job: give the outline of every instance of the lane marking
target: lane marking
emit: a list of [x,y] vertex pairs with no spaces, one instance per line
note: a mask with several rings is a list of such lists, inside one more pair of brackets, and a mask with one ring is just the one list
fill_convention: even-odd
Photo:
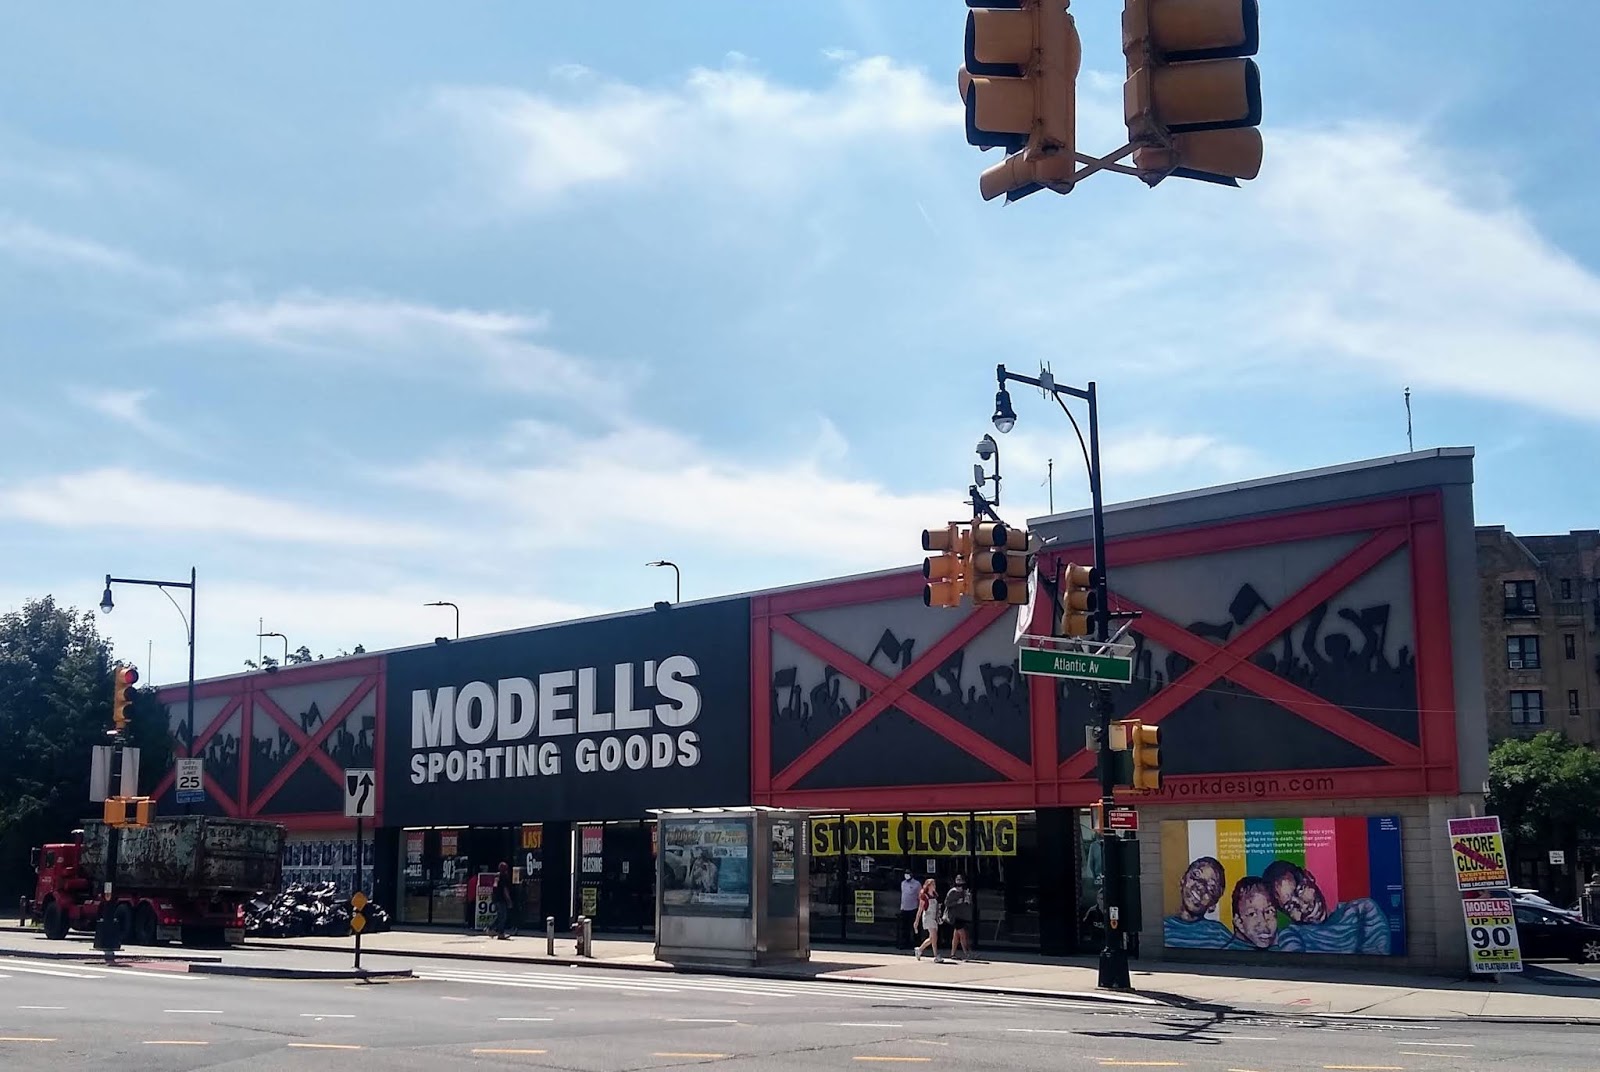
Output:
[[39,1011],[65,1011],[65,1007],[51,1006],[20,1005],[15,1007],[20,1010]]
[[1327,1070],[1342,1070],[1342,1072],[1404,1072],[1403,1066],[1373,1066],[1351,1065],[1326,1065],[1322,1067]]
[[464,997],[452,996],[442,996],[440,1000],[463,1002],[469,1001]]
[[303,1018],[313,1018],[317,1020],[335,1018],[355,1018],[355,1014],[310,1013],[302,1013],[298,1015]]
[[1144,1061],[1098,1058],[1100,1065],[1108,1067],[1186,1067],[1186,1062],[1164,1061]]
[[469,1051],[474,1054],[517,1055],[544,1055],[548,1051],[541,1049],[484,1048],[476,1048]]
[[1429,1057],[1435,1059],[1462,1061],[1469,1059],[1467,1055],[1460,1055],[1436,1053],[1424,1051],[1406,1051],[1402,1050],[1397,1052],[1402,1055]]
[[1421,1047],[1452,1048],[1475,1048],[1475,1044],[1457,1043],[1423,1042],[1413,1042],[1409,1043],[1401,1043],[1398,1045],[1413,1045]]
[[162,1011],[167,1014],[186,1014],[209,1015],[224,1015],[224,1010],[200,1009],[167,1009]]
[[53,1043],[59,1040],[53,1038],[27,1037],[10,1037],[0,1036],[0,1043]]
[[210,1044],[206,1041],[188,1040],[143,1040],[142,1044],[146,1045],[167,1046],[202,1046]]
[[903,1040],[906,1044],[915,1044],[935,1046],[948,1046],[950,1042],[942,1041],[911,1038]]
[[340,1050],[360,1050],[365,1047],[359,1045],[314,1043],[288,1043],[288,1048],[317,1049]]
[[1228,1072],[1259,1072],[1259,1070],[1236,1068],[1230,1068],[1225,1071]]
[[919,1056],[855,1056],[852,1060],[864,1062],[902,1062],[923,1063],[930,1062],[932,1058]]
[[652,1054],[653,1057],[672,1058],[699,1058],[710,1059],[725,1058],[728,1054],[716,1053],[661,1052],[660,1052]]
[[545,1017],[497,1017],[498,1022],[553,1022],[553,1018]]
[[721,1024],[736,1024],[740,1022],[733,1019],[703,1018],[667,1018],[665,1022],[678,1023]]
[[903,1024],[898,1023],[878,1022],[835,1022],[828,1025],[829,1026],[869,1028],[902,1028]]

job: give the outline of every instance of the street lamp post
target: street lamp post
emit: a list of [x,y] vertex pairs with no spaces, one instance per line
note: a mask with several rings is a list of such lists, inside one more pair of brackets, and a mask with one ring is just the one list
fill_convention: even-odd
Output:
[[[1096,642],[1109,643],[1111,619],[1105,541],[1096,384],[1091,380],[1084,390],[1058,383],[1047,369],[1036,378],[1009,372],[1002,363],[996,371],[998,386],[993,423],[1001,434],[1010,432],[1017,420],[1006,385],[1009,380],[1037,387],[1056,400],[1076,429],[1087,467],[1092,503],[1092,556],[1096,567],[1094,629]],[[1131,989],[1124,932],[1115,924],[1120,916],[1122,885],[1121,841],[1107,825],[1101,833],[1106,914],[1105,939],[1099,962],[1098,987],[1109,989]],[[1114,802],[1115,778],[1114,756],[1111,747],[1111,728],[1114,704],[1109,684],[1092,685],[1098,717],[1100,802],[1102,815],[1109,816]],[[1064,394],[1087,402],[1089,414],[1089,432],[1087,445],[1074,417],[1062,399]]]
[[284,656],[281,665],[286,667],[288,664],[289,644],[286,636],[278,632],[258,632],[258,638],[277,637],[283,641],[284,649]]
[[674,602],[681,602],[681,572],[677,564],[668,560],[658,560],[645,564],[651,567],[671,567],[675,573],[675,598]]
[[455,625],[454,635],[456,640],[459,640],[460,630],[460,613],[459,608],[455,603],[447,601],[435,601],[424,604],[426,606],[446,606],[454,609]]
[[[195,698],[195,634],[197,573],[193,566],[189,582],[125,578],[117,578],[107,573],[105,580],[105,587],[100,605],[101,612],[109,614],[114,608],[112,584],[127,584],[157,587],[172,601],[175,608],[184,617],[182,609],[167,590],[171,588],[188,589],[190,596],[190,609],[185,621],[188,645],[188,680],[187,685],[185,757],[193,759]],[[185,815],[192,814],[192,805],[186,803],[181,806]]]

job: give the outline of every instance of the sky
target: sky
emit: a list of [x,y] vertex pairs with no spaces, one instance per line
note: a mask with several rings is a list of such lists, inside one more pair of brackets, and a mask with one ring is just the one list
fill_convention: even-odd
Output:
[[[1098,386],[1111,502],[1404,452],[1410,386],[1416,447],[1474,446],[1477,520],[1538,534],[1597,525],[1592,461],[1600,452],[1600,225],[1588,176],[1600,161],[1600,71],[1551,59],[1548,26],[1575,40],[1600,33],[1600,7],[1530,0],[1514,19],[1484,0],[1449,4],[1263,2],[1264,163],[1260,177],[1237,188],[1096,174],[1070,192],[983,203],[976,180],[999,156],[966,145],[956,87],[966,7],[951,0],[706,0],[693,4],[157,3],[115,6],[7,3],[0,47],[0,612],[44,594],[85,610],[98,604],[104,576],[199,581],[196,656],[201,677],[235,672],[282,641],[323,654],[424,643],[455,628],[446,599],[460,605],[462,636],[650,605],[673,594],[673,573],[646,562],[678,562],[686,600],[918,563],[920,529],[962,516],[976,442],[991,426],[995,365]],[[1016,391],[1017,430],[1001,439],[1002,513],[1013,521],[1088,504],[1072,426],[1038,392]],[[1105,153],[1122,144],[1119,2],[1075,0],[1084,56],[1077,101],[1079,150]],[[184,677],[184,622],[157,590],[123,587],[99,628],[155,682]]]

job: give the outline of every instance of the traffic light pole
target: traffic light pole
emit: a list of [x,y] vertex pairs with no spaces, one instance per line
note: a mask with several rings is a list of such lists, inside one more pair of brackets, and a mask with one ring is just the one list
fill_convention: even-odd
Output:
[[[113,607],[111,589],[113,584],[128,584],[155,587],[161,590],[171,600],[171,595],[165,589],[172,588],[188,589],[190,598],[189,614],[185,620],[188,646],[188,674],[186,699],[185,758],[193,758],[193,749],[195,729],[195,629],[197,581],[197,569],[192,567],[189,582],[114,577],[107,573],[105,580],[105,589],[101,605],[103,611],[109,613]],[[188,815],[193,813],[193,804],[181,805],[182,814]],[[174,599],[173,604],[182,617],[182,610]]]

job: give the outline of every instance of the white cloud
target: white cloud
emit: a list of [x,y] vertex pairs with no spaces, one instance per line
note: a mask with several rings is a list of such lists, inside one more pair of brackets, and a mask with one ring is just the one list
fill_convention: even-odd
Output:
[[176,271],[153,263],[130,252],[89,239],[49,230],[11,215],[0,216],[0,253],[29,264],[85,269],[167,283],[179,282],[182,277]]
[[390,372],[401,366],[416,374],[448,375],[464,367],[502,387],[533,393],[573,396],[598,394],[603,384],[580,360],[532,339],[548,327],[548,316],[444,307],[371,296],[347,297],[302,291],[267,301],[230,300],[188,313],[169,324],[165,333],[169,338],[233,340],[317,358],[327,358],[383,367]]
[[181,532],[265,542],[387,548],[410,548],[434,545],[443,539],[436,531],[419,525],[338,514],[220,485],[172,479],[119,468],[98,469],[0,484],[0,517],[69,529],[92,530],[114,527],[122,531]]
[[924,72],[882,56],[861,58],[835,53],[835,79],[818,89],[789,87],[768,80],[735,53],[721,69],[696,68],[676,87],[644,88],[563,67],[559,77],[573,92],[559,97],[503,87],[451,86],[434,91],[428,111],[459,138],[468,166],[510,206],[540,206],[574,190],[628,180],[650,180],[691,170],[704,183],[728,182],[768,189],[808,180],[831,158],[852,147],[877,147],[891,139],[959,129],[961,114],[954,90],[932,82]]
[[75,388],[70,392],[77,403],[95,412],[124,424],[150,439],[170,447],[184,448],[184,441],[171,427],[152,418],[146,410],[145,404],[154,393],[148,389],[133,389],[127,390]]

